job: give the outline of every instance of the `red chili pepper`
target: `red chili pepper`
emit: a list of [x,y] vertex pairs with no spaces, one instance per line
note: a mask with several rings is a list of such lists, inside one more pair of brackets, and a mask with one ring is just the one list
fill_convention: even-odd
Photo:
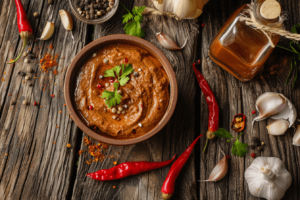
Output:
[[15,0],[15,2],[17,10],[17,19],[18,27],[21,39],[23,40],[23,46],[20,53],[16,59],[10,62],[7,62],[7,64],[11,64],[14,63],[20,58],[29,38],[33,32],[29,21],[27,17],[26,13],[22,4],[21,0]]
[[174,156],[171,160],[160,162],[148,162],[144,161],[138,162],[126,162],[119,165],[113,167],[109,169],[105,169],[97,171],[98,172],[90,173],[86,174],[88,177],[99,181],[104,181],[121,179],[129,176],[134,175],[153,170],[164,167],[168,165],[174,160],[176,155],[174,155]]
[[195,145],[200,138],[201,137],[204,135],[202,134],[196,138],[192,143],[183,153],[174,163],[171,167],[167,176],[165,180],[161,189],[163,199],[170,199],[172,196],[174,192],[175,184],[175,182],[181,170],[185,164],[191,153]]
[[244,114],[240,113],[240,114],[235,115],[231,124],[231,129],[237,132],[240,132],[244,130],[245,126],[246,116]]
[[204,153],[205,151],[208,143],[208,139],[212,139],[216,136],[212,133],[218,130],[219,126],[219,107],[216,99],[207,82],[204,78],[202,74],[196,69],[196,63],[194,63],[193,66],[194,72],[195,72],[198,83],[206,99],[206,102],[208,106],[209,110],[208,128],[207,135],[206,133],[207,138],[205,146],[203,150]]

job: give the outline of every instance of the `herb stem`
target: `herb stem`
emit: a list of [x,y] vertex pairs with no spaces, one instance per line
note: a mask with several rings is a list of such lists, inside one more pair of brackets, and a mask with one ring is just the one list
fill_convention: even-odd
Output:
[[121,2],[119,2],[122,7],[128,12],[131,13]]
[[296,53],[296,52],[284,47],[277,45],[275,46],[285,50],[289,51],[296,54],[299,54],[298,52]]

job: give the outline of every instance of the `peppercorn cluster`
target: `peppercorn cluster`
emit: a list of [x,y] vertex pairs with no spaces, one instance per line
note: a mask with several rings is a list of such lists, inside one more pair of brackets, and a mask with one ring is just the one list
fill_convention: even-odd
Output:
[[251,143],[251,149],[257,149],[259,151],[263,151],[264,142],[262,142],[260,143],[259,139],[257,137],[253,137]]
[[105,15],[112,10],[113,5],[114,7],[115,1],[116,0],[75,0],[75,5],[76,3],[78,13],[83,17],[84,17],[87,19],[96,19],[101,17]]

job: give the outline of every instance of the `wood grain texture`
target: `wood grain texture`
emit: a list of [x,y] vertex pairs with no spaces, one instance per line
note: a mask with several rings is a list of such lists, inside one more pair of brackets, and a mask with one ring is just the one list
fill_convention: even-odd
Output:
[[[264,71],[256,76],[251,82],[241,82],[212,62],[208,55],[208,49],[215,36],[230,15],[240,6],[251,1],[243,0],[239,1],[231,0],[226,1],[218,0],[213,0],[208,3],[205,8],[206,12],[201,17],[205,26],[202,31],[202,59],[203,61],[201,69],[204,75],[207,79],[219,102],[221,111],[220,116],[220,127],[228,129],[234,114],[243,113],[247,116],[245,133],[239,140],[251,144],[251,137],[257,137],[266,144],[262,152],[248,148],[249,153],[245,157],[241,158],[232,156],[230,151],[233,141],[227,144],[225,139],[216,139],[210,142],[207,153],[200,155],[200,177],[202,180],[207,179],[214,166],[222,157],[219,148],[223,149],[227,153],[231,156],[228,173],[224,179],[216,183],[200,183],[199,190],[200,199],[209,199],[213,200],[220,199],[259,199],[252,196],[249,191],[248,185],[244,179],[244,172],[254,160],[249,154],[254,153],[258,156],[272,157],[272,156],[280,158],[284,163],[289,172],[292,174],[293,180],[292,186],[286,192],[284,199],[297,199],[299,180],[298,172],[299,164],[299,147],[292,145],[293,130],[288,130],[286,134],[278,137],[272,136],[267,133],[266,125],[272,121],[270,120],[255,123],[253,131],[251,134],[251,125],[252,121],[256,116],[251,113],[255,108],[255,100],[262,94],[269,91],[282,93],[294,103],[298,112],[300,107],[299,102],[299,81],[294,91],[292,88],[292,81],[285,87],[285,83],[290,67],[290,62],[291,56],[286,52],[276,48],[264,66]],[[299,23],[299,9],[300,5],[298,1],[294,0],[281,0],[280,2],[284,10],[289,12],[289,20],[285,22],[286,29],[290,30],[292,25]],[[205,99],[202,94],[201,101],[201,134],[206,132],[208,114]],[[281,37],[279,44],[283,46],[287,46],[289,41]],[[204,141],[202,141],[200,151],[204,146]],[[234,136],[238,135],[231,131]]]
[[[108,150],[107,154],[117,156],[117,159],[107,158],[101,163],[93,163],[89,166],[84,162],[91,157],[81,156],[77,173],[77,177],[74,188],[73,199],[152,199],[161,199],[161,187],[166,176],[169,170],[170,166],[149,172],[115,181],[104,182],[100,182],[86,178],[85,174],[88,172],[94,172],[103,169],[113,167],[113,161],[120,163],[127,161],[154,161],[156,162],[170,159],[175,154],[180,155],[189,145],[195,137],[194,125],[195,121],[194,99],[195,95],[194,74],[191,66],[195,59],[198,34],[198,25],[196,20],[183,20],[179,22],[175,20],[164,17],[160,17],[146,16],[144,29],[146,33],[145,39],[149,41],[159,48],[166,56],[173,67],[177,77],[179,92],[178,101],[175,113],[165,128],[152,138],[139,144],[123,147],[111,146]],[[197,199],[196,188],[194,160],[194,155],[191,156],[177,179],[175,192],[173,199],[191,200]],[[111,20],[101,25],[96,25],[95,35],[95,39],[108,35],[120,33],[124,33],[121,17],[126,12],[120,5],[117,13]],[[155,34],[160,31],[164,32],[174,39],[179,45],[183,44],[186,38],[188,38],[187,46],[181,51],[170,51],[163,48],[156,39]],[[145,5],[152,6],[151,0],[133,1],[124,0],[120,1],[130,10],[134,6],[140,6]],[[86,148],[82,142],[82,150]],[[116,185],[116,189],[112,188]]]
[[[64,105],[63,88],[66,69],[72,59],[81,48],[85,46],[86,30],[86,25],[78,20],[73,16],[74,22],[74,42],[72,39],[70,33],[66,32],[61,23],[58,12],[61,8],[70,11],[68,1],[54,1],[54,5],[48,6],[47,1],[31,0],[24,0],[23,3],[34,32],[32,39],[26,50],[30,47],[34,51],[39,50],[38,57],[25,64],[23,57],[13,65],[8,65],[4,63],[17,56],[22,46],[22,42],[19,37],[17,25],[15,3],[10,0],[5,0],[1,2],[0,13],[0,57],[1,61],[0,68],[1,79],[0,86],[0,169],[0,193],[1,199],[64,199],[71,194],[72,185],[70,183],[74,163],[76,138],[78,129],[70,118]],[[53,54],[61,53],[58,60],[59,66],[52,68],[48,73],[39,71],[40,66],[36,63],[49,49],[50,44],[54,44]],[[47,41],[36,40],[41,34],[46,22],[51,19],[55,24],[55,32],[51,39]],[[25,81],[24,76],[17,75],[18,71],[26,72],[27,67],[33,68],[30,81]],[[37,19],[32,16],[34,12],[41,13]],[[27,100],[30,104],[22,105],[23,100]],[[33,101],[40,102],[38,106],[33,105]],[[67,148],[67,143],[71,143],[73,147]],[[58,71],[57,75],[52,74],[54,69]],[[16,105],[11,105],[12,100],[16,101]],[[51,94],[56,95],[52,99]]]

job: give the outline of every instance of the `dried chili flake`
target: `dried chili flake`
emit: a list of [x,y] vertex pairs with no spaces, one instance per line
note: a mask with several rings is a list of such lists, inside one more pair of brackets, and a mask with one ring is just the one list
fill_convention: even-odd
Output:
[[59,56],[57,53],[55,56],[52,56],[50,53],[46,52],[43,57],[44,58],[40,59],[41,69],[42,70],[46,72],[48,72],[48,68],[49,69],[55,66],[59,66],[58,65],[57,61],[56,61]]
[[67,147],[70,148],[71,146],[70,142],[69,144],[68,142]]
[[85,162],[90,165],[92,164],[88,161]]
[[244,114],[238,114],[236,115],[235,115],[231,124],[232,131],[233,130],[237,132],[240,132],[244,130],[245,126],[245,122],[246,118]]
[[53,72],[56,76],[58,74],[57,70],[54,70]]
[[4,81],[6,79],[3,78],[0,80]]
[[57,141],[52,142],[55,144],[56,142]]
[[54,47],[53,44],[49,44],[51,45],[49,46],[52,51]]
[[9,94],[10,97],[12,94]]
[[51,97],[55,97],[54,93],[53,95],[52,93]]
[[59,111],[59,113],[62,113],[62,111]]
[[114,161],[113,164],[116,165],[117,165],[117,161]]
[[116,187],[117,186],[113,186],[114,190]]

